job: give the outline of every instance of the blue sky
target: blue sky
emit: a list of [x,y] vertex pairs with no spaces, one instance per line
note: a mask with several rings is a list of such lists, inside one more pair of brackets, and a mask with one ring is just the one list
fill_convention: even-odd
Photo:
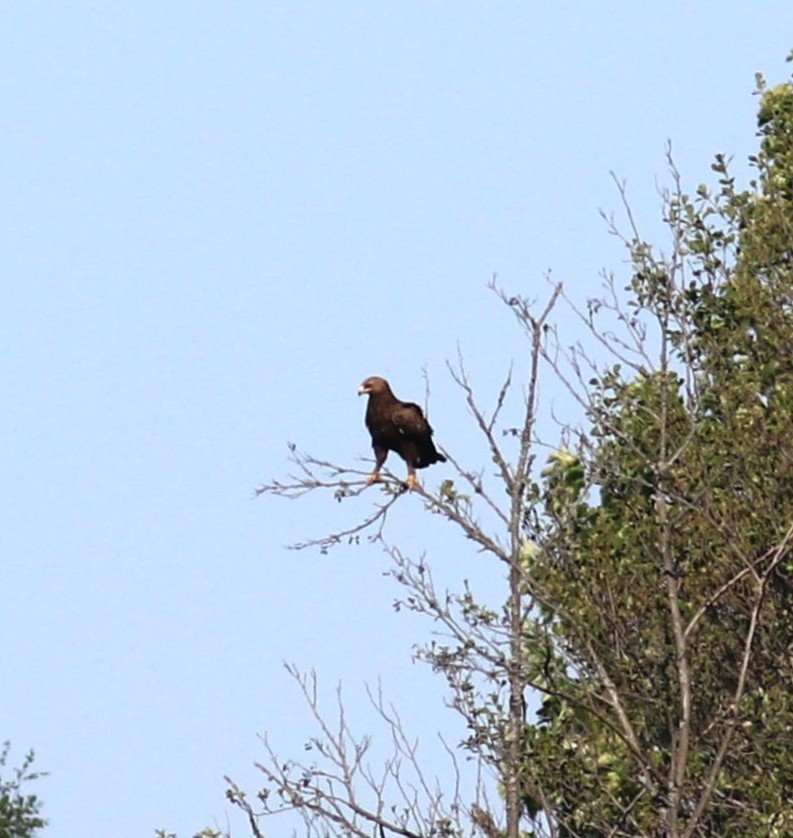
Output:
[[[432,381],[431,417],[439,443],[483,466],[463,403],[444,366],[460,345],[485,402],[494,396],[511,358],[519,366],[526,353],[510,317],[485,286],[495,272],[506,289],[542,294],[547,270],[579,299],[597,292],[601,267],[624,271],[623,256],[597,212],[620,207],[610,170],[625,178],[639,219],[652,237],[657,231],[657,185],[664,182],[667,139],[691,189],[707,178],[716,151],[743,158],[754,150],[754,72],[783,81],[793,16],[789,0],[756,3],[434,2],[75,2],[6,3],[0,11],[0,128],[2,329],[0,447],[5,486],[0,503],[0,551],[5,595],[0,620],[5,675],[0,682],[0,739],[12,739],[17,758],[30,746],[51,776],[39,783],[52,838],[82,835],[146,836],[162,825],[185,835],[226,818],[223,773],[252,789],[263,731],[285,755],[298,755],[312,727],[281,661],[317,669],[327,697],[343,682],[351,722],[364,732],[371,721],[362,685],[378,681],[429,750],[436,731],[458,732],[443,707],[443,689],[410,655],[431,628],[393,609],[387,558],[376,547],[338,548],[328,555],[284,550],[284,544],[337,529],[369,510],[370,495],[340,506],[330,498],[252,500],[257,484],[288,472],[287,442],[349,466],[369,452],[356,387],[367,374],[386,375],[399,396],[421,400],[425,367]],[[407,498],[393,523],[392,538],[424,550],[450,585],[472,576],[497,592],[502,576]],[[440,465],[426,475],[428,482],[448,476]]]

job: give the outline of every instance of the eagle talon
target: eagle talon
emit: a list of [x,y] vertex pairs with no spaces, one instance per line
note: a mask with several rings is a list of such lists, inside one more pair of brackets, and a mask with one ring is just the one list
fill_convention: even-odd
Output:
[[380,480],[380,472],[373,472],[366,477],[365,481],[368,485],[372,485]]
[[406,478],[406,483],[408,490],[412,491],[416,489],[419,485],[417,479],[414,475],[408,475],[407,480]]

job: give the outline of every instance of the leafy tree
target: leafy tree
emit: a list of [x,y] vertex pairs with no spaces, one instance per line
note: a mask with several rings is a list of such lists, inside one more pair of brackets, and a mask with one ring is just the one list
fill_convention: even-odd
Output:
[[[387,481],[369,513],[351,529],[297,545],[324,550],[366,534],[392,557],[392,576],[403,589],[398,606],[429,616],[437,632],[417,653],[447,680],[451,705],[464,719],[469,734],[460,747],[482,770],[486,779],[464,789],[453,751],[449,784],[427,778],[399,716],[377,695],[372,696],[395,748],[378,775],[365,762],[370,739],[352,735],[340,704],[337,726],[329,725],[318,704],[314,679],[294,672],[320,730],[307,744],[309,760],[286,761],[269,748],[256,803],[230,780],[228,797],[246,813],[253,836],[263,836],[265,817],[287,810],[303,814],[307,835],[450,836],[656,836],[793,835],[793,763],[788,754],[793,727],[793,259],[793,82],[768,89],[758,76],[760,149],[751,159],[756,174],[746,189],[738,189],[723,155],[714,158],[715,184],[687,193],[669,155],[672,188],[662,198],[669,243],[664,253],[643,240],[621,186],[629,232],[608,221],[631,257],[630,281],[624,291],[607,275],[603,295],[578,309],[556,285],[543,305],[495,289],[529,339],[528,363],[519,382],[510,370],[489,411],[481,406],[461,360],[450,369],[483,441],[488,468],[447,456],[456,478],[417,491],[427,511],[444,517],[505,576],[504,602],[494,605],[480,601],[464,582],[458,591],[436,590],[428,560],[410,558],[388,539],[388,512],[408,497],[397,478]],[[367,471],[339,466],[292,449],[295,477],[266,484],[261,492],[290,497],[330,490],[340,502],[358,502]],[[582,408],[582,422],[563,429],[550,457],[537,458],[541,376],[565,386]],[[568,346],[549,319],[562,301],[579,316],[590,339]]]
[[40,817],[41,802],[35,794],[23,793],[22,785],[45,775],[30,770],[35,757],[32,751],[27,754],[20,767],[11,769],[10,779],[6,774],[7,762],[11,744],[5,742],[0,750],[0,837],[5,838],[31,838],[37,831],[46,825],[46,821]]
[[[785,84],[767,91],[759,78],[761,150],[752,160],[759,175],[747,191],[737,192],[722,156],[713,164],[720,183],[715,195],[702,185],[692,199],[677,186],[665,199],[665,219],[672,237],[671,257],[661,257],[634,231],[625,240],[633,262],[630,309],[612,309],[630,337],[616,349],[622,361],[592,378],[587,402],[592,429],[580,439],[578,457],[554,465],[542,490],[543,514],[530,520],[544,547],[526,565],[527,578],[542,594],[553,633],[553,691],[547,691],[537,722],[526,727],[527,798],[550,800],[554,830],[561,835],[663,835],[789,834],[793,827],[793,767],[782,744],[793,729],[793,623],[790,608],[793,585],[793,451],[790,424],[793,390],[793,203],[793,87]],[[570,468],[577,477],[570,491]]]

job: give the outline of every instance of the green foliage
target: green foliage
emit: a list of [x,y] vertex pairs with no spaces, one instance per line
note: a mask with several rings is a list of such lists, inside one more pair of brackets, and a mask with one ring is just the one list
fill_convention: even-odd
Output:
[[0,837],[5,838],[29,838],[46,825],[46,821],[40,817],[41,802],[36,795],[23,792],[23,785],[46,775],[30,770],[35,757],[32,751],[28,753],[19,767],[10,769],[11,774],[10,779],[6,773],[10,744],[6,741],[0,750]]
[[752,160],[758,175],[746,191],[737,191],[723,155],[715,159],[716,189],[701,185],[693,198],[678,189],[667,201],[665,217],[673,240],[673,255],[663,259],[636,237],[627,241],[633,267],[630,308],[656,327],[660,349],[655,367],[624,372],[618,365],[591,380],[590,431],[577,454],[554,453],[543,475],[544,528],[527,523],[526,542],[534,547],[521,556],[542,606],[540,619],[555,639],[550,654],[545,643],[545,697],[536,718],[526,725],[525,803],[529,814],[550,809],[562,835],[784,835],[793,832],[793,766],[786,745],[793,733],[793,433],[793,84],[766,89],[760,79],[760,151]]

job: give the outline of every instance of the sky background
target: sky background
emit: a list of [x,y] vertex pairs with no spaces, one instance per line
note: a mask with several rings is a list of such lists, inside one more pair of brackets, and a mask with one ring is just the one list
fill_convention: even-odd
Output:
[[[519,372],[527,354],[512,316],[486,287],[493,273],[509,292],[545,295],[548,270],[579,300],[598,292],[602,267],[627,280],[623,255],[598,213],[620,209],[611,171],[626,180],[636,214],[650,238],[655,237],[667,139],[690,189],[710,178],[709,163],[717,151],[743,159],[756,148],[754,72],[776,83],[788,78],[793,11],[789,0],[756,3],[440,2],[433,0],[241,2],[28,2],[0,5],[0,288],[2,292],[0,560],[2,564],[0,738],[13,741],[12,762],[32,746],[47,777],[38,783],[51,838],[152,836],[162,826],[185,836],[214,823],[247,833],[224,799],[224,773],[255,791],[253,761],[264,757],[256,734],[266,733],[283,756],[302,756],[302,741],[315,730],[282,661],[317,670],[325,702],[342,682],[350,724],[361,732],[374,728],[363,685],[379,682],[433,761],[434,734],[461,735],[443,705],[443,685],[410,656],[432,627],[391,608],[399,590],[377,545],[294,553],[283,545],[344,527],[370,511],[376,489],[352,501],[252,499],[257,484],[289,473],[287,442],[354,468],[369,451],[357,386],[370,373],[389,377],[398,396],[422,402],[427,370],[436,440],[472,466],[488,466],[445,363],[461,348],[484,403],[492,403],[511,359]],[[468,577],[497,597],[504,574],[405,496],[391,521],[390,538],[427,557],[450,585]],[[451,473],[438,465],[421,476],[432,486]],[[575,322],[560,310],[557,323],[578,338]],[[290,823],[271,823],[272,836],[288,834]],[[545,404],[565,405],[551,386]]]

